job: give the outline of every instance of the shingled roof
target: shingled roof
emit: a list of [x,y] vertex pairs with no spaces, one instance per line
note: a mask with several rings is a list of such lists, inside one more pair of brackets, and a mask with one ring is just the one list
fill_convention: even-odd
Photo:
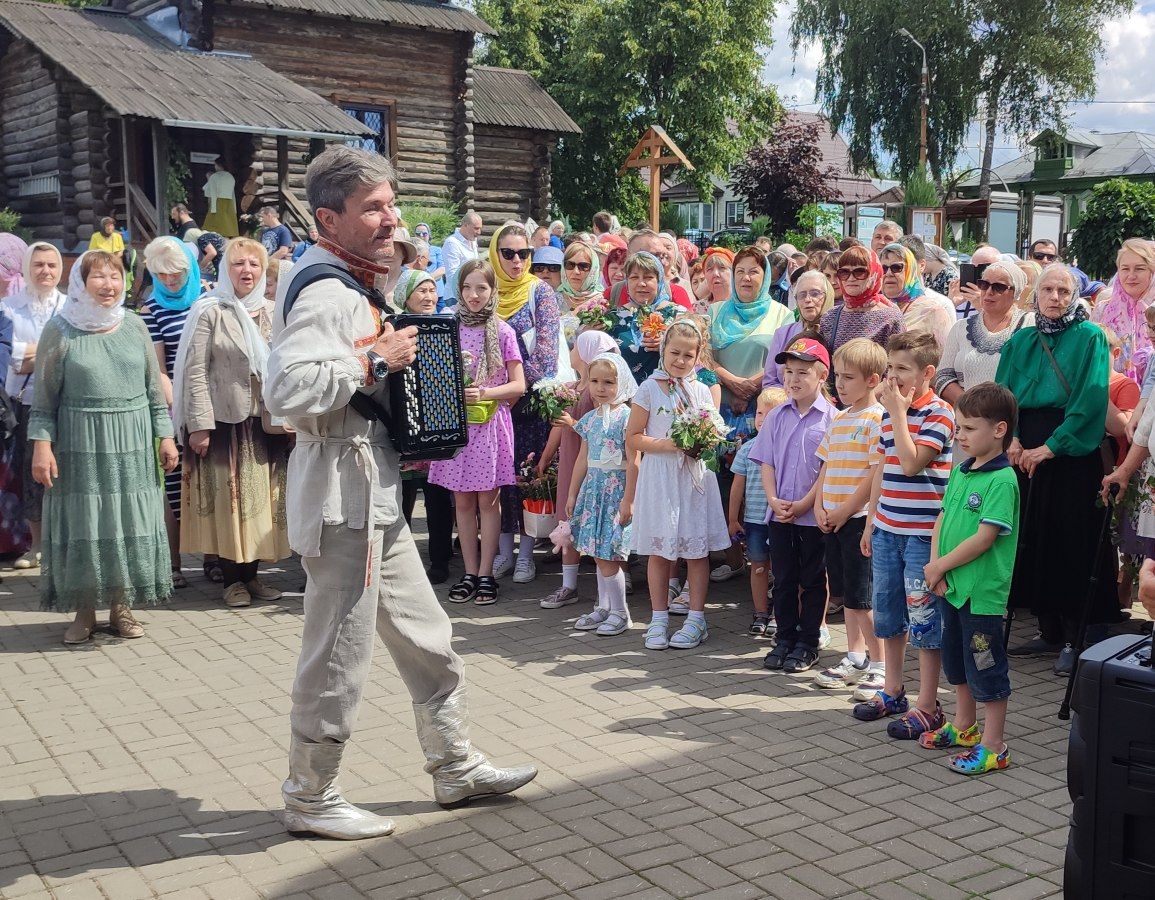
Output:
[[561,133],[580,133],[581,129],[530,73],[516,69],[476,66],[474,70],[474,124],[520,128]]
[[470,10],[437,0],[242,0],[247,5],[256,6],[373,22],[382,22],[450,32],[469,32],[486,35],[496,35],[496,30]]
[[351,136],[371,133],[363,125],[323,98],[248,57],[236,54],[211,54],[181,49],[170,43],[141,20],[107,9],[81,9],[33,0],[0,0],[0,26],[27,42],[82,83],[119,114],[159,120],[167,124],[259,133],[301,136]]

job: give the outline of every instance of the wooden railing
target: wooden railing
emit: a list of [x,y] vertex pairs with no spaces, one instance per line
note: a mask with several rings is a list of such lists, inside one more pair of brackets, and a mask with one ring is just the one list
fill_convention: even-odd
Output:
[[158,212],[152,203],[137,185],[129,183],[126,187],[129,211],[128,224],[134,243],[143,246],[158,236],[157,230]]

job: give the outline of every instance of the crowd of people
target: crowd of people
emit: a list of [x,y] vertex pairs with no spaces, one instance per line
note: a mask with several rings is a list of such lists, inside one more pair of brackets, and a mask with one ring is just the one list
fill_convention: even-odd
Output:
[[[460,331],[470,428],[468,446],[452,460],[402,466],[394,502],[408,521],[424,493],[430,583],[447,584],[457,535],[464,572],[445,592],[448,603],[494,604],[503,578],[533,583],[539,537],[523,527],[528,491],[552,477],[562,578],[542,588],[541,607],[556,610],[582,601],[578,572],[583,556],[595,562],[597,596],[572,627],[610,638],[631,630],[632,558],[646,557],[646,649],[693,649],[707,640],[710,583],[749,577],[752,638],[774,642],[763,663],[771,672],[806,673],[830,642],[827,617],[844,615],[849,652],[814,675],[819,688],[851,691],[857,720],[889,719],[890,736],[957,752],[950,765],[968,775],[1003,769],[1011,759],[1002,734],[1010,688],[1008,656],[1054,654],[1056,674],[1071,671],[1087,585],[1099,574],[1089,618],[1092,641],[1129,608],[1141,560],[1155,554],[1155,505],[1148,478],[1155,321],[1155,243],[1129,238],[1118,251],[1116,276],[1106,286],[1061,263],[1053,243],[1036,240],[1024,260],[980,245],[965,280],[949,254],[884,220],[869,242],[819,237],[802,249],[760,240],[737,251],[699,248],[669,233],[623,228],[607,212],[596,215],[589,232],[506,221],[482,244],[485,223],[472,211],[438,248],[425,222],[408,229],[393,209],[394,258],[367,275],[397,311],[456,316]],[[273,208],[263,208],[261,238],[205,239],[183,207],[176,207],[175,232],[144,247],[139,311],[125,309],[134,260],[109,219],[59,288],[66,267],[56,247],[0,234],[0,341],[13,424],[0,456],[0,547],[20,570],[39,566],[45,607],[75,614],[64,642],[87,642],[103,606],[120,637],[144,635],[132,609],[161,601],[186,584],[180,553],[199,553],[229,608],[281,597],[257,570],[321,539],[286,506],[286,471],[343,451],[311,439],[304,445],[265,402],[277,285],[302,254],[344,256],[316,229],[298,247]],[[1033,641],[1005,650],[1007,607],[1029,610],[1040,626]],[[1106,490],[1124,487],[1115,546],[1100,544]],[[562,383],[577,399],[550,420],[534,394]],[[920,695],[906,696],[902,661],[908,643],[919,652]],[[721,446],[687,445],[681,434],[717,423]],[[959,695],[949,722],[936,696],[941,672]],[[357,356],[352,374],[371,384],[372,352]]]

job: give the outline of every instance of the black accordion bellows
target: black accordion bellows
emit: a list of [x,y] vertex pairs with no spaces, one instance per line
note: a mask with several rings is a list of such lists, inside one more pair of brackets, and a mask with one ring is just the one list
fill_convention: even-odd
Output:
[[394,447],[404,461],[448,460],[454,457],[468,444],[468,426],[465,399],[464,375],[457,318],[453,316],[403,314],[392,318],[391,323],[397,331],[414,325],[417,329],[416,361],[406,369],[389,375],[387,385],[390,415],[386,424]]

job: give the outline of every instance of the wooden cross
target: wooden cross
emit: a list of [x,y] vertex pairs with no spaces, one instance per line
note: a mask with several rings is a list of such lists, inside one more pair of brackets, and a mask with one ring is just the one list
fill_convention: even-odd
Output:
[[[659,216],[662,168],[671,165],[681,165],[692,172],[695,168],[661,126],[653,125],[645,133],[630,153],[619,172],[619,176],[624,175],[628,169],[649,169],[650,203],[650,226],[656,231],[660,230]],[[667,156],[662,154],[668,150]]]

